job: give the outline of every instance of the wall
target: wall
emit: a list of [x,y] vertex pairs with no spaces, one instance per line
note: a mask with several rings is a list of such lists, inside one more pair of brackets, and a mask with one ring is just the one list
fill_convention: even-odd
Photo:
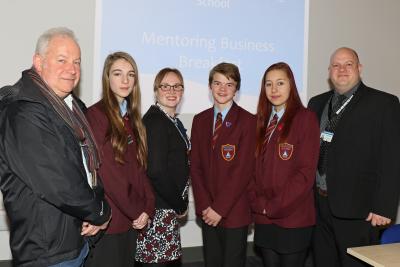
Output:
[[[370,0],[310,0],[308,67],[308,88],[307,93],[308,99],[328,89],[327,80],[329,57],[337,47],[346,46],[353,48],[358,52],[360,60],[363,65],[362,78],[367,85],[393,94],[400,97],[400,77],[399,73],[400,51],[400,32],[399,28],[400,20],[398,13],[400,9],[400,0],[384,0],[380,1]],[[399,206],[396,223],[400,223],[400,206]]]
[[399,70],[400,54],[399,50],[400,44],[400,18],[398,14],[400,10],[400,1],[394,0],[384,0],[380,1],[372,0],[310,0],[309,35],[308,87],[308,98],[327,90],[327,71],[330,55],[337,47],[346,46],[354,48],[359,54],[360,60],[364,67],[362,75],[367,85],[395,94],[400,97],[400,79]]
[[[310,0],[308,70],[308,98],[327,90],[327,71],[329,56],[335,48],[342,46],[349,46],[355,48],[359,53],[361,61],[364,65],[363,78],[367,84],[400,96],[400,78],[397,65],[400,60],[400,32],[397,27],[400,23],[400,17],[397,13],[400,9],[400,0],[384,0],[380,1],[372,0]],[[13,0],[0,0],[0,32],[2,39],[0,54],[0,86],[13,83],[19,79],[21,70],[25,69],[30,67],[36,39],[45,29],[56,26],[67,26],[74,30],[80,42],[82,53],[82,79],[80,85],[80,95],[87,104],[92,104],[97,97],[92,95],[94,28],[95,0],[71,0],[67,1],[57,0],[37,0],[33,1]],[[201,244],[201,238],[198,226],[193,220],[194,216],[192,207],[189,222],[181,229],[184,246],[197,246]],[[5,213],[2,207],[2,201],[0,195],[0,260],[11,259],[8,244],[8,233]],[[184,124],[190,129],[192,114],[183,115]]]
[[[79,40],[82,52],[82,77],[80,86],[86,90],[81,90],[80,94],[83,99],[91,99],[92,78],[93,74],[92,68],[93,62],[94,22],[95,0],[79,1],[81,0],[37,0],[33,1],[15,0],[0,0],[0,32],[1,36],[0,63],[0,87],[7,84],[14,84],[20,77],[21,71],[31,67],[32,63],[32,56],[34,51],[37,38],[41,33],[51,27],[61,26],[65,26],[73,29]],[[5,213],[2,206],[2,198],[0,195],[0,260],[9,259],[11,258],[8,242],[8,233]]]
[[80,1],[76,0],[65,1],[59,0],[37,0],[33,1],[13,0],[0,0],[0,32],[2,37],[0,53],[1,62],[0,63],[1,68],[0,86],[7,84],[12,84],[20,78],[21,71],[31,67],[32,63],[32,58],[38,36],[48,28],[60,26],[65,26],[73,29],[80,43],[82,55],[82,75],[80,86],[86,90],[81,90],[80,94],[83,99],[91,99],[92,78],[93,74],[92,66],[93,62],[94,32],[94,20],[95,0]]

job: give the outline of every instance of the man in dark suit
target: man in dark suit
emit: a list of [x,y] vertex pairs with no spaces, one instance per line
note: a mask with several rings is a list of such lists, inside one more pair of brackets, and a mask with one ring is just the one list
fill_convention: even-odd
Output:
[[197,216],[202,219],[202,232],[204,248],[204,259],[206,267],[244,267],[246,258],[247,230],[251,220],[250,204],[247,198],[246,191],[254,171],[255,135],[255,116],[238,106],[233,99],[240,86],[240,75],[238,67],[229,63],[220,63],[211,70],[209,77],[209,84],[214,100],[214,107],[207,109],[194,117],[191,136],[192,143],[191,158],[191,178]]
[[379,243],[379,227],[389,224],[395,217],[397,212],[400,184],[400,168],[398,162],[398,154],[400,150],[400,107],[398,98],[390,94],[367,87],[361,80],[360,75],[362,68],[357,53],[349,48],[343,47],[336,50],[330,58],[329,77],[333,90],[314,97],[309,101],[309,107],[316,112],[320,120],[321,139],[320,154],[316,179],[316,189],[317,223],[314,234],[314,255],[316,266],[365,266],[361,262],[346,253],[348,247],[361,246]]

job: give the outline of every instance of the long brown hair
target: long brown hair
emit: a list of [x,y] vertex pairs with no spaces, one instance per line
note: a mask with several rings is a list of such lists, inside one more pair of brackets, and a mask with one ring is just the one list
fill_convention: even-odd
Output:
[[272,103],[268,100],[265,89],[266,77],[269,72],[273,70],[280,70],[284,72],[288,78],[289,82],[290,90],[288,99],[286,103],[285,109],[285,113],[280,121],[278,126],[282,127],[281,132],[279,139],[280,142],[286,139],[289,133],[292,121],[295,115],[299,108],[304,107],[300,99],[292,70],[288,64],[283,62],[278,62],[268,67],[264,74],[262,79],[260,92],[257,110],[257,141],[256,156],[260,155],[263,145],[264,140],[265,132],[273,107]]
[[128,142],[128,136],[124,127],[123,119],[120,114],[120,109],[119,104],[110,86],[110,70],[115,61],[121,59],[125,60],[132,65],[135,75],[135,81],[132,92],[126,97],[127,103],[127,113],[129,117],[137,146],[137,159],[139,164],[146,169],[147,165],[147,149],[146,132],[145,127],[142,122],[141,109],[141,97],[137,64],[135,61],[128,53],[122,52],[116,52],[107,56],[103,68],[102,83],[103,95],[102,100],[106,115],[109,121],[109,127],[107,131],[107,137],[111,142],[114,153],[115,160],[123,165],[124,161],[124,154],[127,148]]

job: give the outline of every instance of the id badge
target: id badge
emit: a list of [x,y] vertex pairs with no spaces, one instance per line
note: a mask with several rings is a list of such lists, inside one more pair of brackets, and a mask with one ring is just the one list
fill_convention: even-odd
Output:
[[328,131],[324,131],[322,132],[320,137],[323,141],[328,142],[330,143],[332,140],[334,134],[331,132]]

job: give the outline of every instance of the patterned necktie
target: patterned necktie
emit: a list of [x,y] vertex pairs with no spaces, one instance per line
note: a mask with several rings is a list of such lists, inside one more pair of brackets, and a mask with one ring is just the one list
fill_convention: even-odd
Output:
[[215,123],[214,131],[212,139],[212,148],[214,149],[216,142],[217,139],[219,134],[219,131],[222,126],[222,114],[219,112],[217,115]]
[[275,114],[267,127],[265,133],[264,141],[263,143],[264,145],[268,143],[272,133],[274,130],[276,126],[278,121],[278,117],[277,114]]
[[[343,104],[343,102],[348,98],[344,95],[335,95],[331,102],[329,106],[328,117],[329,118],[327,126],[326,125],[325,130],[334,134],[336,126],[343,112],[336,114],[336,112],[340,109]],[[318,171],[320,175],[324,175],[326,173],[328,154],[329,147],[331,143],[331,142],[326,141],[322,141],[320,145],[320,151],[318,165]]]

